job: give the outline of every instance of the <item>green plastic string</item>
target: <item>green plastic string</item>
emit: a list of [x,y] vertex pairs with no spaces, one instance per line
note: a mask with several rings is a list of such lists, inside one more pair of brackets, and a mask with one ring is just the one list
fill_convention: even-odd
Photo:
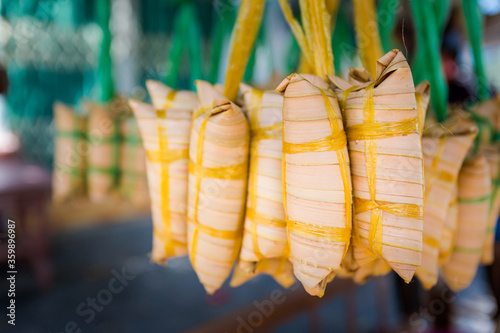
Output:
[[342,75],[346,66],[342,66],[342,61],[346,59],[353,59],[356,50],[354,34],[352,26],[349,20],[349,9],[348,2],[342,0],[337,12],[337,16],[334,29],[332,36],[332,49],[334,56],[334,66],[336,75]]
[[[257,50],[259,46],[263,46],[265,44],[266,28],[266,24],[262,23],[257,38],[257,39],[255,43],[246,68],[244,77],[243,81],[249,83],[253,82],[254,69],[255,71],[256,56]],[[264,17],[263,20],[264,22]]]
[[391,35],[394,29],[396,21],[395,22],[396,13],[400,4],[400,0],[381,0],[379,5],[377,14],[378,18],[378,23],[380,36],[384,52],[388,52],[394,48],[394,44],[391,39]]
[[166,73],[164,81],[166,85],[175,89],[178,88],[178,81],[181,61],[183,53],[183,49],[185,34],[186,23],[191,23],[188,21],[189,15],[189,9],[183,5],[178,11],[174,22],[173,31],[171,36],[169,48],[167,52],[166,67]]
[[433,5],[433,10],[436,17],[437,26],[439,35],[441,35],[442,34],[444,30],[449,17],[450,11],[451,0],[434,0]]
[[213,84],[217,83],[219,77],[222,52],[225,40],[229,38],[236,18],[236,10],[231,4],[225,4],[225,6],[232,6],[228,8],[224,7],[224,10],[214,10],[213,15],[213,23],[214,27],[212,30],[210,47],[211,45],[209,68],[208,80]]
[[[451,0],[434,0],[432,3],[432,9],[434,13],[436,20],[436,25],[437,29],[436,33],[439,41],[441,40],[444,30],[449,14],[450,10]],[[417,47],[416,52],[413,63],[412,69],[415,85],[423,81],[428,77],[427,69],[427,61],[421,47]]]
[[[416,27],[418,47],[421,49],[423,59],[425,59],[425,70],[426,78],[430,82],[431,88],[431,100],[433,108],[439,121],[444,121],[447,117],[448,87],[445,78],[440,53],[440,44],[437,32],[437,24],[431,1],[429,0],[410,0],[414,21]],[[419,72],[413,71],[417,74]]]
[[111,34],[109,26],[111,13],[111,7],[110,0],[97,0],[96,7],[97,24],[98,24],[102,32],[101,48],[97,68],[97,78],[96,82],[97,86],[96,91],[96,100],[100,102],[107,102],[113,98],[114,92],[114,85],[112,73],[111,42]]
[[113,121],[113,131],[110,137],[105,138],[92,136],[93,135],[87,135],[87,141],[91,144],[95,144],[96,142],[99,144],[111,144],[111,165],[107,167],[87,166],[86,169],[87,175],[94,173],[98,173],[110,175],[112,182],[112,188],[117,188],[119,184],[120,172],[120,165],[119,154],[120,144],[122,140],[119,130],[121,121],[115,118]]
[[462,0],[462,6],[466,22],[467,29],[468,31],[469,41],[471,45],[474,61],[474,65],[477,82],[477,91],[478,99],[481,101],[487,100],[490,96],[483,60],[481,47],[482,45],[482,36],[483,18],[477,0]]
[[187,48],[189,60],[189,69],[190,85],[192,90],[195,90],[195,86],[194,82],[199,79],[203,79],[202,60],[202,42],[200,21],[197,17],[196,8],[192,2],[188,2],[183,5],[186,9],[188,18],[186,22],[188,22],[186,29],[185,41],[187,44]]
[[285,75],[288,75],[295,71],[297,67],[299,62],[300,52],[301,52],[298,44],[292,34],[290,34],[290,40],[288,44],[289,45],[288,50],[289,51],[284,54],[285,58],[286,59],[283,59]]

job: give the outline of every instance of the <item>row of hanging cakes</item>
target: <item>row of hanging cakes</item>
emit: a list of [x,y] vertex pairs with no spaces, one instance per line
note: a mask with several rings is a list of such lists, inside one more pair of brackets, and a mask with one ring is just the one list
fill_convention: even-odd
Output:
[[500,128],[499,103],[495,99],[477,107],[473,113],[454,111],[445,123],[439,124],[429,119],[424,127],[425,114],[429,100],[429,84],[425,82],[415,87],[409,65],[401,52],[393,50],[377,59],[368,51],[365,68],[350,69],[347,81],[334,75],[330,30],[331,20],[323,1],[300,2],[305,30],[294,17],[287,0],[279,1],[312,74],[291,74],[273,91],[262,91],[240,83],[262,16],[264,0],[242,1],[233,34],[225,85],[216,87],[204,81],[196,81],[196,92],[175,91],[158,82],[147,81],[152,106],[132,99],[129,103],[136,117],[146,151],[146,162],[153,217],[153,260],[163,265],[170,257],[188,255],[196,274],[208,293],[218,290],[234,269],[231,285],[236,286],[259,274],[269,274],[287,288],[297,278],[311,295],[323,296],[327,284],[339,275],[362,283],[370,276],[388,274],[392,269],[408,283],[416,275],[426,289],[437,283],[439,271],[452,289],[459,290],[471,283],[479,264],[492,262],[493,232],[499,208],[498,181],[500,148],[484,131],[478,136],[477,118],[484,119]]
[[[473,151],[477,128],[469,115],[459,111],[444,124],[437,126],[430,124],[422,139],[423,120],[429,99],[429,85],[425,82],[415,88],[409,67],[401,51],[393,50],[379,59],[376,80],[364,69],[351,70],[348,82],[332,75],[325,80],[313,74],[291,74],[278,86],[278,92],[258,90],[242,83],[240,88],[243,99],[240,106],[228,100],[219,89],[203,81],[196,81],[197,94],[187,91],[174,91],[159,82],[147,81],[153,105],[131,100],[130,104],[136,116],[147,154],[147,168],[154,224],[152,260],[162,264],[170,257],[188,254],[193,267],[206,290],[211,293],[221,287],[237,261],[232,281],[233,287],[260,273],[270,274],[283,286],[290,286],[296,277],[310,294],[322,296],[327,283],[336,276],[351,277],[359,283],[372,275],[383,275],[393,270],[409,283],[415,272],[424,286],[430,289],[437,281],[439,269],[451,289],[460,290],[471,282],[480,263],[491,263],[494,228],[499,206],[497,185],[500,149],[486,142]],[[498,117],[499,103],[493,100],[483,107],[491,117]]]

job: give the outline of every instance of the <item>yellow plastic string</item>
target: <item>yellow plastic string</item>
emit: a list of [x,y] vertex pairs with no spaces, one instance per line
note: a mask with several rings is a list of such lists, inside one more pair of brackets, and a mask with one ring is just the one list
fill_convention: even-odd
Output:
[[299,0],[300,5],[303,29],[294,17],[288,0],[279,0],[284,16],[290,27],[306,59],[313,69],[315,74],[325,79],[328,74],[334,75],[333,54],[331,44],[331,18],[324,0]]
[[[166,96],[163,108],[164,109],[156,111],[159,146],[159,151],[156,155],[157,159],[160,163],[160,190],[163,232],[163,240],[165,247],[165,251],[167,256],[175,254],[174,245],[172,241],[172,233],[170,225],[170,217],[169,186],[169,163],[183,158],[187,158],[187,150],[176,154],[175,159],[163,162],[170,158],[170,152],[168,149],[168,143],[167,128],[164,124],[166,117],[166,110],[171,107],[174,100],[176,92],[172,90]],[[148,155],[148,159],[152,154],[151,152]]]
[[370,72],[373,77],[376,77],[377,73],[377,60],[382,57],[383,54],[381,41],[378,28],[377,19],[377,13],[376,13],[374,0],[353,0],[355,28],[357,37],[357,43],[360,57],[365,68]]
[[260,128],[256,130],[251,130],[252,141],[257,141],[269,139],[279,139],[281,136],[282,127],[282,123],[281,122],[279,123],[275,123],[275,124]]
[[227,230],[221,230],[215,229],[200,223],[197,221],[190,219],[189,222],[191,222],[195,224],[196,228],[196,230],[213,237],[227,240],[231,240],[236,238],[239,237],[239,230],[233,230],[235,231]]
[[255,222],[255,224],[258,224],[271,227],[286,227],[286,221],[269,216],[268,215],[257,212],[253,209],[249,207],[248,206],[246,213],[247,218],[248,218],[253,222]]
[[[163,239],[163,237],[165,237],[164,233],[153,226],[153,234],[157,237],[161,239]],[[186,247],[186,242],[182,242],[174,239],[172,239],[168,242],[173,246],[175,245],[184,247],[185,245]],[[181,213],[185,213],[183,212],[176,212],[172,210],[169,212]]]
[[225,80],[224,91],[224,95],[232,101],[236,100],[238,94],[239,86],[244,74],[246,66],[261,24],[263,14],[265,5],[265,0],[242,0],[239,9],[238,14],[231,38],[231,42],[228,65]]
[[340,0],[325,0],[326,9],[330,17],[330,23],[331,27],[333,27],[340,3]]
[[394,215],[402,217],[407,217],[416,219],[423,220],[423,210],[421,206],[412,204],[398,204],[387,202],[376,202],[365,200],[358,198],[354,199],[356,206],[356,212],[359,214],[377,208],[388,212]]
[[429,246],[434,248],[438,248],[439,246],[439,240],[438,240],[432,236],[428,235],[424,237],[423,238],[423,243]]
[[358,86],[352,86],[344,91],[341,98],[340,105],[342,110],[345,110],[346,108],[347,99],[350,93],[359,88]]
[[299,144],[285,142],[283,146],[283,152],[288,154],[292,154],[308,152],[312,151],[319,152],[337,150],[344,148],[347,144],[345,132],[342,130],[337,133],[335,133],[327,137],[316,140],[311,142]]
[[329,226],[313,224],[289,220],[287,224],[289,232],[291,232],[305,237],[309,237],[312,235],[322,240],[326,240],[332,242],[344,243],[348,244],[351,235],[350,228]]
[[422,137],[425,120],[426,112],[427,111],[424,107],[423,97],[421,93],[419,92],[415,92],[415,95],[417,107],[418,126],[418,130],[420,134]]
[[347,138],[349,141],[368,140],[380,139],[411,134],[412,133],[418,133],[418,123],[417,118],[412,118],[397,122],[375,123],[366,123],[350,126],[347,134]]
[[153,163],[164,163],[168,164],[188,157],[188,149],[167,149],[169,150],[161,151],[147,150],[146,152],[148,160]]
[[211,168],[204,167],[200,164],[196,163],[191,160],[189,163],[189,172],[192,174],[202,178],[230,179],[246,179],[247,176],[246,171],[247,167],[247,163],[242,163],[235,165],[225,167]]
[[312,51],[310,48],[303,30],[299,23],[295,18],[288,0],[279,0],[280,5],[286,21],[289,25],[292,32],[307,62],[313,67],[313,58]]

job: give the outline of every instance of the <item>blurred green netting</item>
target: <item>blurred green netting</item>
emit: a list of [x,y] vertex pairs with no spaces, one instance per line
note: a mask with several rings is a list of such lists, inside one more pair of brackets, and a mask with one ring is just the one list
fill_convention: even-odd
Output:
[[[82,98],[106,99],[113,94],[113,83],[106,79],[106,68],[102,69],[103,57],[100,51],[104,31],[108,43],[110,35],[98,24],[96,11],[101,0],[2,0],[0,10],[2,19],[0,29],[0,61],[6,65],[11,86],[7,95],[8,109],[5,116],[7,124],[21,139],[22,153],[31,162],[50,167],[52,162],[53,146],[52,106],[55,101],[61,101],[77,108]],[[215,83],[219,77],[222,46],[227,45],[237,9],[232,0],[196,1],[157,0],[121,1],[104,0],[115,6],[128,1],[132,9],[123,22],[136,21],[138,38],[132,41],[120,36],[114,37],[113,22],[111,26],[112,49],[121,45],[133,43],[131,48],[138,67],[135,85],[144,87],[145,80],[150,78],[168,82],[175,88],[192,88],[194,79],[203,78]],[[176,28],[175,23],[177,14],[182,14],[183,20]],[[175,80],[169,81],[167,71],[176,73]],[[172,52],[181,49],[180,57],[172,57]],[[215,37],[218,41],[213,46],[207,41]],[[110,63],[106,67],[117,68]],[[113,12],[120,10],[113,7]],[[172,38],[177,35],[183,38]]]
[[3,0],[1,8],[2,26],[0,31],[2,51],[0,61],[6,63],[10,82],[10,89],[7,97],[8,107],[6,118],[8,124],[20,137],[24,156],[29,160],[47,166],[51,165],[53,144],[53,132],[51,128],[53,103],[56,99],[69,104],[75,104],[82,95],[88,93],[92,87],[94,59],[97,44],[95,40],[99,38],[99,32],[91,22],[93,7],[92,1],[75,0],[41,1],[29,0],[25,1]]

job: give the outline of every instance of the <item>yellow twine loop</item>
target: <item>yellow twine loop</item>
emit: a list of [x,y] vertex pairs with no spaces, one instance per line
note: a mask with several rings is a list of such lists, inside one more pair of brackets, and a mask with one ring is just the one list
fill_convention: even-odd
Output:
[[376,13],[374,0],[353,0],[355,26],[358,48],[361,60],[365,68],[370,72],[373,77],[377,77],[377,60],[381,58],[383,54],[381,41],[378,29],[377,18],[377,13]]
[[299,0],[303,25],[303,29],[297,20],[293,15],[291,7],[288,0],[279,0],[284,16],[290,27],[305,58],[314,70],[314,73],[324,79],[326,79],[326,75],[334,75],[333,54],[331,44],[331,17],[324,0]]
[[242,0],[240,5],[236,22],[232,33],[230,50],[224,88],[224,95],[232,101],[236,100],[238,93],[239,85],[243,77],[246,65],[250,56],[256,38],[260,27],[265,5],[265,0]]

